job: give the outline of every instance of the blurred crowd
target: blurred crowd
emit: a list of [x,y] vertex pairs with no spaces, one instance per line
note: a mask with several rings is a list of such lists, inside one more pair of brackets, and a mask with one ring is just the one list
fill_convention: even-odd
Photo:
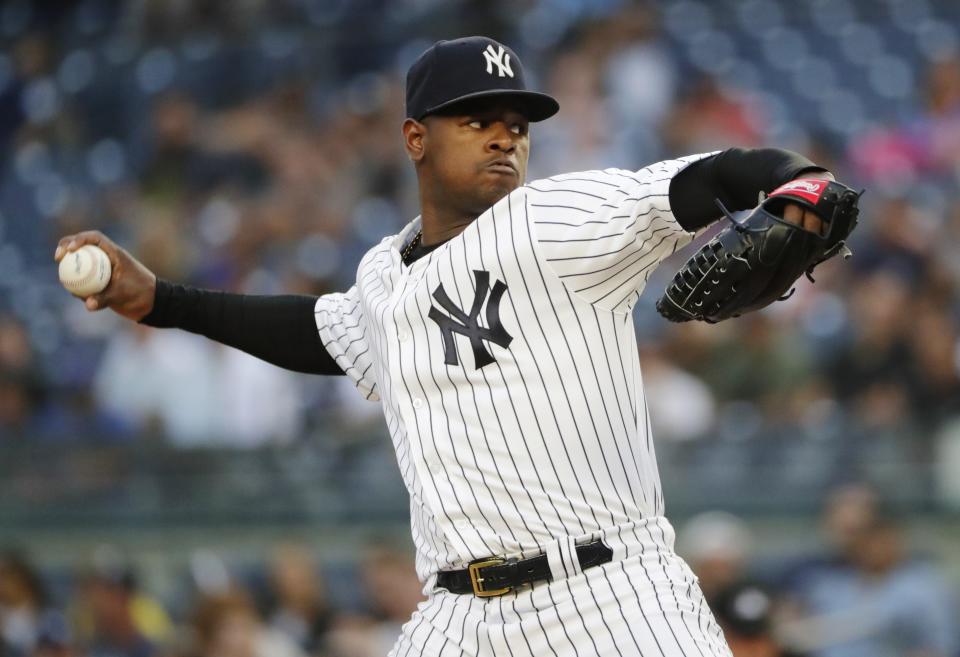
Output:
[[[885,476],[922,500],[953,505],[960,495],[930,464],[956,460],[960,406],[956,320],[960,264],[950,238],[960,235],[960,205],[956,201],[960,124],[960,44],[954,4],[883,1],[883,12],[843,0],[829,4],[839,22],[822,21],[820,1],[801,6],[765,0],[720,5],[689,0],[674,3],[550,2],[493,3],[484,9],[468,2],[246,2],[240,11],[229,3],[97,2],[32,3],[18,0],[0,10],[0,145],[0,444],[127,442],[149,436],[177,447],[284,445],[350,423],[368,429],[378,412],[354,401],[339,382],[290,374],[190,335],[148,330],[103,314],[89,315],[56,285],[50,253],[60,235],[97,228],[124,245],[162,277],[197,285],[253,293],[322,293],[350,286],[361,254],[381,237],[397,230],[417,212],[412,168],[402,152],[403,72],[433,38],[485,30],[512,44],[563,109],[556,118],[534,127],[530,178],[590,167],[640,167],[659,158],[726,147],[774,145],[796,149],[867,192],[852,261],[827,263],[789,302],[719,326],[668,326],[652,311],[653,300],[674,266],[666,263],[635,310],[655,430],[661,442],[684,445],[664,455],[708,464],[718,449],[744,462],[784,463],[810,444],[812,491],[853,473],[875,479],[898,463],[902,472]],[[778,36],[778,47],[739,40],[757,25]],[[384,18],[369,38],[348,29],[374,16]],[[876,57],[900,83],[872,74]],[[403,30],[416,21],[415,38]]]
[[[922,467],[957,452],[958,382],[957,287],[960,265],[950,238],[960,234],[960,205],[956,201],[960,124],[960,63],[953,3],[885,2],[881,13],[842,0],[844,25],[822,22],[817,8],[763,0],[730,4],[730,13],[711,3],[560,3],[527,1],[479,8],[467,2],[247,2],[240,12],[229,3],[85,2],[5,3],[0,18],[5,46],[0,53],[0,289],[0,442],[129,441],[149,434],[176,446],[284,444],[324,432],[332,416],[366,425],[377,412],[354,403],[336,382],[290,374],[189,335],[149,330],[102,314],[89,316],[56,285],[50,252],[60,235],[98,228],[124,245],[162,277],[198,285],[254,293],[320,293],[349,287],[362,252],[417,214],[412,168],[402,152],[403,71],[432,38],[483,29],[513,44],[564,109],[555,119],[534,127],[530,178],[590,167],[640,167],[659,158],[732,146],[778,145],[803,152],[850,184],[868,188],[852,261],[824,264],[815,286],[802,281],[790,302],[721,326],[666,326],[651,306],[672,265],[664,265],[635,311],[656,432],[661,441],[699,443],[707,450],[732,440],[776,463],[789,443],[806,439],[833,456],[834,470],[818,468],[824,485],[872,461]],[[781,36],[780,48],[756,48],[735,39],[757,25]],[[886,60],[901,84],[859,72],[873,65],[863,48]],[[376,15],[385,21],[369,41],[346,29]],[[824,52],[839,39],[862,47]],[[521,29],[537,19],[545,22],[536,35]],[[946,481],[930,495],[954,496]],[[416,39],[401,30],[419,19]]]
[[[52,252],[59,236],[90,228],[104,231],[162,277],[195,285],[251,293],[321,293],[348,288],[362,253],[417,214],[413,169],[402,152],[403,73],[433,40],[481,32],[505,41],[520,54],[536,86],[559,98],[561,114],[533,127],[530,179],[565,171],[607,167],[639,168],[660,158],[735,146],[792,148],[831,169],[842,182],[867,189],[851,260],[826,263],[783,304],[718,326],[666,325],[652,305],[678,261],[660,267],[635,311],[646,388],[665,476],[682,464],[690,480],[663,482],[694,494],[693,504],[721,503],[729,491],[792,511],[842,480],[868,479],[915,511],[960,509],[960,254],[960,7],[949,0],[677,0],[641,3],[613,0],[285,0],[205,1],[9,0],[0,4],[0,470],[0,509],[66,502],[55,493],[67,477],[16,488],[34,465],[24,448],[41,445],[45,464],[76,446],[162,445],[171,450],[331,444],[355,454],[384,439],[380,411],[338,380],[287,373],[189,334],[152,330],[84,309],[57,284]],[[406,559],[382,550],[370,552],[348,589],[367,592],[367,598],[334,605],[327,601],[310,554],[288,548],[252,580],[234,577],[210,555],[191,560],[190,593],[160,601],[138,586],[135,569],[108,551],[53,590],[22,554],[0,559],[1,657],[108,656],[246,657],[381,654],[420,595]],[[919,559],[906,547],[897,517],[878,511],[871,492],[847,492],[828,507],[831,552],[753,572],[747,530],[730,516],[707,516],[687,553],[740,655],[808,654],[826,657],[958,654],[956,628],[934,557]],[[356,460],[382,480],[383,452]],[[136,464],[116,468],[115,479],[136,475]]]
[[[288,543],[275,546],[262,564],[231,561],[206,548],[189,554],[177,573],[166,573],[160,593],[139,579],[136,565],[114,547],[103,545],[64,572],[38,570],[21,553],[0,554],[0,657],[383,657],[423,596],[409,555],[383,542],[369,545],[353,563],[325,564],[305,545]],[[727,512],[711,511],[691,517],[678,531],[677,551],[689,561],[736,657],[957,657],[960,653],[957,595],[932,556],[914,549],[895,509],[882,503],[874,488],[856,482],[836,488],[827,497],[821,514],[822,546],[805,553],[789,553],[763,558],[748,523]]]
[[289,543],[277,545],[263,564],[228,563],[213,552],[201,549],[191,554],[166,596],[153,593],[139,578],[136,564],[114,546],[102,545],[66,572],[41,572],[23,554],[11,551],[0,555],[0,657],[379,657],[386,654],[422,597],[411,556],[385,544],[370,544],[355,562],[335,569],[339,576],[331,586],[314,554],[305,545]]
[[690,563],[736,657],[888,657],[917,655],[948,656],[960,654],[960,630],[956,622],[960,608],[956,589],[946,580],[935,556],[913,549],[903,518],[869,486],[853,482],[830,490],[820,514],[821,548],[808,554],[784,554],[773,560],[758,554],[756,538],[744,521],[729,513],[716,511],[702,513],[690,519],[678,534],[678,550]]

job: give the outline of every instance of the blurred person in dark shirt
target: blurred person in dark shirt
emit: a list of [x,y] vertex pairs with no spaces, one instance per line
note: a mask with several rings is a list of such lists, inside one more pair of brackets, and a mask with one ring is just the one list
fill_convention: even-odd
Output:
[[36,438],[38,433],[36,422],[42,396],[42,390],[31,372],[0,367],[0,444],[30,437]]
[[853,298],[850,315],[853,319],[848,345],[837,352],[837,356],[829,367],[836,394],[840,402],[849,405],[860,423],[871,428],[900,428],[910,421],[909,395],[904,385],[903,374],[908,362],[907,334],[910,320],[904,310],[910,301],[910,287],[908,281],[894,272],[882,269],[875,271],[863,279],[859,286],[859,293]]
[[940,223],[936,215],[922,208],[904,196],[895,193],[878,202],[871,213],[871,232],[860,243],[857,254],[856,265],[861,275],[868,277],[881,270],[886,271],[913,285],[918,284],[925,274],[938,241],[942,238]]
[[175,203],[191,194],[210,191],[225,183],[234,183],[244,189],[258,190],[266,181],[264,167],[256,158],[238,151],[215,151],[202,144],[203,126],[198,105],[186,94],[170,93],[155,103],[152,115],[152,137],[151,150],[140,177],[141,191],[146,197],[162,204]]
[[17,133],[27,116],[22,98],[25,87],[33,80],[49,75],[53,66],[53,54],[52,41],[49,36],[39,31],[34,31],[24,35],[12,43],[3,44],[11,56],[13,67],[9,81],[0,88],[0,148],[5,154],[16,141]]
[[960,372],[958,368],[957,353],[960,346],[955,322],[944,307],[928,295],[915,301],[912,307],[912,329],[909,333],[908,341],[911,357],[909,361],[910,365],[906,378],[911,400],[911,406],[922,426],[933,428],[952,417],[956,417],[960,411]]
[[[960,375],[955,355],[960,342],[949,309],[938,300],[936,286],[906,277],[893,269],[876,269],[864,278],[852,303],[852,331],[847,348],[840,350],[830,366],[831,376],[838,399],[852,409],[858,424],[871,431],[901,431],[914,427],[931,430],[960,410]],[[912,450],[925,449],[922,442],[911,446]]]
[[39,431],[38,416],[43,398],[43,383],[39,375],[28,333],[23,324],[11,316],[0,316],[0,443],[34,434]]
[[[116,440],[128,434],[127,427],[95,404],[88,386],[82,385],[68,373],[65,380],[54,386],[44,375],[31,343],[26,326],[13,316],[0,316],[0,445],[14,441],[63,441],[77,439]],[[63,369],[68,372],[73,368],[67,364]]]

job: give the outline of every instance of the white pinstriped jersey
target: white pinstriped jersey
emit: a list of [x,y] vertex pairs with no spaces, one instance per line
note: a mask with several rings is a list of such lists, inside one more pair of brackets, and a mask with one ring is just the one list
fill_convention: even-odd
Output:
[[664,506],[640,372],[631,309],[656,265],[693,238],[673,218],[668,195],[670,180],[687,165],[709,153],[656,163],[637,172],[614,169],[560,175],[523,185],[486,211],[459,235],[407,266],[401,262],[400,249],[417,233],[419,218],[369,251],[359,265],[356,284],[347,293],[322,296],[315,306],[321,341],[366,398],[381,401],[411,503],[411,517],[419,577],[425,581],[438,570],[464,567],[472,560],[493,555],[524,557],[542,553],[551,541],[628,534],[647,522],[643,541],[672,548],[670,525],[659,522]]

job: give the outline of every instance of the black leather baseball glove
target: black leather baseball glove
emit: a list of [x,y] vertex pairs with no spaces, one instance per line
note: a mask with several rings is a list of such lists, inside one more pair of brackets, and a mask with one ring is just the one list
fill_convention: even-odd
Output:
[[[791,286],[804,273],[813,281],[811,273],[817,265],[840,252],[847,259],[851,254],[845,242],[857,223],[859,194],[839,182],[814,179],[798,179],[782,185],[767,197],[741,222],[736,221],[721,203],[717,202],[731,224],[699,250],[678,272],[656,305],[658,312],[670,321],[681,322],[699,320],[714,323],[762,308],[777,300],[788,298],[793,291]],[[814,212],[824,224],[824,234],[820,235],[781,219],[786,203],[794,203]]]

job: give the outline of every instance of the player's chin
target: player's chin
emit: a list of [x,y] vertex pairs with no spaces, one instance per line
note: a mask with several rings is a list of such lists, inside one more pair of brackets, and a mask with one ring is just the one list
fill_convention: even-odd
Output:
[[483,187],[485,194],[484,194],[490,205],[492,205],[519,187],[521,183],[520,179],[518,175],[508,175],[498,173],[488,176]]

